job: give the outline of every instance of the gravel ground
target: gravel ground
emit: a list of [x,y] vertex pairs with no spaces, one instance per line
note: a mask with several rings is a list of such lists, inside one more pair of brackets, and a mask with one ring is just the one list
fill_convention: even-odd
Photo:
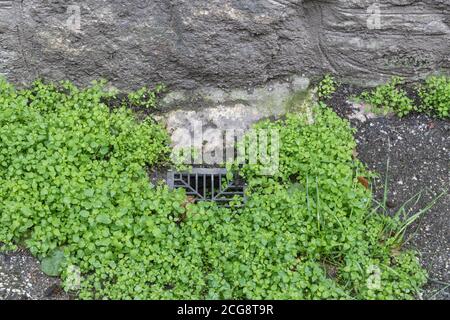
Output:
[[8,254],[0,253],[0,300],[66,300],[70,298],[61,288],[59,279],[46,276],[40,269],[40,264],[27,250],[19,250]]
[[[450,122],[434,119],[424,115],[412,115],[402,119],[392,116],[377,116],[369,112],[361,105],[348,102],[349,96],[359,93],[361,89],[343,85],[328,103],[338,114],[349,119],[357,130],[356,137],[358,144],[358,156],[371,170],[380,174],[380,179],[374,182],[375,198],[382,199],[387,164],[389,159],[389,184],[388,205],[393,213],[406,201],[422,190],[422,196],[415,206],[409,207],[411,214],[424,207],[450,186]],[[405,246],[416,249],[421,253],[421,262],[428,271],[430,280],[420,298],[450,300],[450,193],[446,192],[428,212],[410,228],[406,238],[410,239]],[[59,279],[45,276],[40,270],[39,262],[24,249],[8,254],[0,254],[0,299],[51,299],[58,300],[72,298],[61,290]]]
[[440,195],[442,195],[433,207],[419,220],[410,227],[405,239],[410,239],[404,246],[416,249],[421,253],[421,263],[428,270],[430,281],[421,298],[426,299],[443,299],[450,300],[450,226],[450,170],[450,121],[440,120],[423,115],[413,114],[401,119],[392,115],[384,116],[377,116],[371,113],[362,105],[347,101],[350,96],[358,93],[362,90],[343,85],[328,103],[338,114],[349,119],[353,127],[357,129],[356,138],[358,145],[358,156],[367,166],[371,170],[380,174],[380,178],[374,182],[375,197],[380,201],[383,196],[387,165],[389,157],[388,188],[388,200],[387,204],[392,213],[396,212],[403,204],[419,192],[423,192],[421,197],[415,206],[409,206],[407,211],[413,214],[424,208]]

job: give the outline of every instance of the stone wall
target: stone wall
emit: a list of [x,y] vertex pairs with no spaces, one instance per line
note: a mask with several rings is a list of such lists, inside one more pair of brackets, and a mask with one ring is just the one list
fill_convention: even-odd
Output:
[[450,72],[450,0],[382,0],[378,1],[360,0],[117,0],[112,1],[94,0],[67,1],[57,0],[0,0],[0,73],[16,83],[27,82],[37,77],[55,80],[69,79],[83,85],[94,79],[105,78],[121,89],[134,89],[145,84],[165,82],[173,88],[188,90],[205,86],[213,86],[223,89],[255,87],[295,76],[313,78],[327,72],[338,73],[347,80],[364,84],[382,81],[392,75],[420,78],[432,72]]

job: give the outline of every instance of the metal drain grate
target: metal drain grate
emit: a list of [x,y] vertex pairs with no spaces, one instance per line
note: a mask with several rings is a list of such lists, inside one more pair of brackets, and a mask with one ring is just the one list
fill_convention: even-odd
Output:
[[224,183],[226,178],[227,170],[219,168],[194,168],[189,172],[180,172],[168,171],[167,182],[170,188],[184,188],[187,195],[193,197],[198,201],[210,201],[226,205],[236,196],[244,197],[243,198],[245,202],[244,192],[245,190],[245,183],[237,178],[232,181]]

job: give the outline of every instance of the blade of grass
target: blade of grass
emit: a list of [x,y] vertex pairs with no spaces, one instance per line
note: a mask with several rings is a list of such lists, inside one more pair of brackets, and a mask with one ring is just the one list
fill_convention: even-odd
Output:
[[433,279],[429,279],[429,281],[433,282],[440,285],[444,285],[444,287],[435,291],[434,294],[428,297],[427,296],[427,300],[430,300],[437,296],[440,293],[449,288],[450,288],[450,283],[448,283],[438,280]]
[[[403,234],[403,237],[406,231],[409,226],[432,208],[435,206],[439,199],[448,193],[448,190],[444,190],[444,191],[430,202],[426,207],[421,210],[415,215],[408,219],[402,228],[398,233],[399,235],[402,230]],[[413,234],[410,235],[406,241],[404,241],[402,245],[404,245],[410,241],[417,232],[419,226],[418,226]]]

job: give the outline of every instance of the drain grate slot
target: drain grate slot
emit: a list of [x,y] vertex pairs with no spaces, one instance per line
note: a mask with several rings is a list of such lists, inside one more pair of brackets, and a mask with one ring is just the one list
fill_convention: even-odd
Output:
[[187,195],[194,198],[197,201],[208,201],[226,205],[236,196],[242,197],[245,202],[245,184],[240,178],[236,177],[230,181],[226,181],[227,170],[222,168],[194,168],[189,172],[184,172],[168,171],[167,182],[170,187],[174,189],[179,188],[185,189]]

